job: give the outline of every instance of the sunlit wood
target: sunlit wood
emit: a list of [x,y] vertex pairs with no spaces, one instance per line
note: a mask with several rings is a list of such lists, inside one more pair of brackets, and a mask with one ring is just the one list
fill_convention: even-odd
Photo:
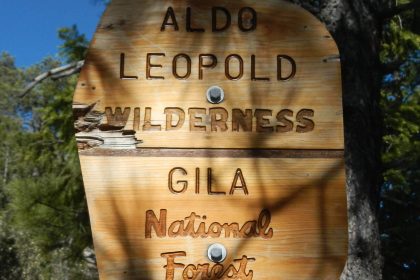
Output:
[[[344,266],[347,250],[347,231],[340,65],[336,44],[324,26],[302,8],[282,1],[141,1],[115,0],[110,4],[99,25],[80,76],[74,99],[75,128],[91,220],[99,271],[102,279],[337,279]],[[226,246],[227,256],[223,263],[214,263],[207,258],[207,248],[215,242]]]

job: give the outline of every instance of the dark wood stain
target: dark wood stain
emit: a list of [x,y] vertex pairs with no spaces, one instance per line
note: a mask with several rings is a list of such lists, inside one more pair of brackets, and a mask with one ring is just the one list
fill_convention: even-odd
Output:
[[330,149],[326,150],[316,149],[299,150],[295,149],[202,149],[180,148],[148,148],[126,149],[114,149],[97,148],[83,151],[79,151],[80,155],[87,156],[132,156],[145,157],[182,157],[215,158],[344,158],[344,150],[336,150]]

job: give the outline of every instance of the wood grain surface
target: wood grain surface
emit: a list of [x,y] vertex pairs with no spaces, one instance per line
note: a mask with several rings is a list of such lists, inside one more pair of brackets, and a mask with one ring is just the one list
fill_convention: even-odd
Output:
[[[280,0],[250,1],[113,0],[102,17],[92,42],[76,88],[73,107],[76,133],[91,222],[100,279],[208,279],[287,279],[338,279],[345,263],[347,252],[347,219],[344,164],[340,60],[336,44],[324,26],[304,9]],[[219,263],[209,260],[206,249],[214,243],[221,243],[227,250],[227,258]],[[216,85],[224,91],[224,98],[216,102],[207,96],[208,89]]]
[[[109,106],[109,117],[119,108],[130,110],[126,122],[119,123],[127,130],[136,130],[136,138],[142,141],[140,147],[250,148],[300,148],[343,149],[343,144],[340,64],[336,44],[323,25],[307,12],[296,6],[280,1],[134,1],[114,0],[106,11],[90,46],[87,59],[79,80],[74,98],[75,102],[86,104],[96,104],[95,109],[104,113]],[[257,132],[256,110],[270,110],[272,117],[266,116],[275,131],[278,123],[275,116],[283,109],[291,110],[294,116],[288,117],[293,123],[293,129],[286,132]],[[223,6],[231,13],[232,23],[230,28],[222,32],[211,32],[212,7]],[[296,76],[288,81],[277,81],[277,55],[287,55],[294,59],[296,66]],[[244,7],[253,7],[257,13],[257,28],[251,32],[241,32],[237,25],[238,11]],[[232,109],[252,110],[252,131],[232,131]],[[174,77],[172,71],[173,58],[180,53],[187,54],[191,60],[191,74],[188,79],[181,80]],[[238,80],[229,80],[225,74],[225,59],[232,54],[240,55],[243,59],[243,77]],[[179,108],[185,112],[184,125],[177,130],[167,131],[165,108]],[[209,108],[224,108],[227,113],[227,130],[212,132]],[[301,109],[309,109],[314,112],[313,121],[315,125],[312,131],[304,133],[296,132],[298,124],[295,118]],[[215,84],[225,91],[225,100],[219,104],[210,104],[206,98],[206,90]],[[192,121],[205,127],[205,131],[191,131],[189,108],[200,108],[206,110],[201,121]],[[199,54],[211,54],[217,57],[217,65],[211,69],[203,68],[203,79],[199,79]],[[165,31],[160,31],[168,6],[173,8],[179,27],[178,32],[168,26]],[[186,7],[191,7],[194,26],[202,26],[206,32],[185,32]],[[151,76],[163,76],[165,79],[146,79],[147,54],[164,54],[165,56],[151,56],[151,64],[162,67],[151,67]],[[251,55],[255,55],[255,76],[269,78],[269,80],[251,80]],[[121,53],[125,53],[124,75],[139,78],[120,80]],[[179,73],[186,73],[186,61],[181,59],[177,65]],[[284,60],[282,72],[286,76],[290,73],[291,64]],[[236,60],[231,61],[231,71],[234,76],[239,66]],[[153,125],[152,130],[144,130],[144,125],[148,122]],[[111,121],[105,114],[101,122],[106,124]],[[146,118],[146,108],[150,108],[149,113],[150,118]],[[223,22],[222,13],[219,21]]]
[[[166,260],[160,253],[184,251],[187,256],[175,258],[177,263],[198,265],[211,263],[206,257],[208,245],[220,242],[227,248],[228,256],[224,264],[228,265],[244,255],[255,260],[246,267],[254,273],[254,279],[337,279],[345,263],[347,240],[347,227],[343,163],[342,159],[286,159],[244,158],[240,159],[222,158],[162,158],[81,156],[85,186],[91,186],[86,189],[99,268],[102,279],[165,279]],[[146,211],[153,210],[158,219],[161,208],[167,210],[167,232],[171,223],[177,220],[183,220],[193,212],[197,215],[206,217],[206,230],[212,222],[225,223],[238,223],[241,227],[246,221],[257,220],[263,208],[271,212],[270,226],[273,230],[273,238],[265,239],[258,237],[242,238],[224,237],[224,231],[219,238],[182,236],[158,238],[152,229],[152,238],[145,238]],[[168,174],[175,167],[186,169],[187,175],[178,171],[173,176],[174,189],[181,190],[184,184],[175,181],[189,181],[184,193],[175,194],[170,191],[168,184]],[[248,194],[240,189],[229,195],[237,167],[242,170]],[[212,169],[212,192],[226,192],[226,195],[207,195],[207,167]],[[196,167],[200,169],[199,185],[200,193],[196,193]],[[183,269],[175,269],[175,279],[182,279]]]

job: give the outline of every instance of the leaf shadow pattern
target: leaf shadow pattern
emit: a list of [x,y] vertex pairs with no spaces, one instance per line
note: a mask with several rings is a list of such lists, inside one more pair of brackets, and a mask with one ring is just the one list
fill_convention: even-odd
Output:
[[[343,260],[331,254],[329,248],[329,239],[326,231],[325,231],[327,222],[326,220],[327,208],[325,205],[325,189],[329,179],[333,177],[344,168],[342,161],[337,163],[330,167],[330,169],[325,172],[322,177],[314,181],[310,185],[302,186],[294,190],[291,194],[286,197],[278,199],[273,202],[269,202],[268,199],[261,201],[260,208],[267,209],[274,215],[279,214],[285,208],[292,204],[300,197],[304,195],[313,188],[317,188],[317,201],[318,209],[313,209],[318,212],[319,218],[318,222],[320,231],[319,242],[321,245],[319,257],[322,261],[315,271],[314,270],[308,279],[324,279],[325,266],[321,263],[324,261],[333,263],[339,267],[343,267]],[[235,255],[236,252],[241,251],[243,247],[245,247],[249,239],[243,239],[235,249],[232,255]]]
[[[112,245],[95,242],[95,249],[111,262],[107,263],[98,259],[98,266],[103,275],[112,275],[117,279],[152,279],[150,260],[157,258],[146,250],[138,251],[139,241],[130,236],[130,223],[121,207],[120,202],[113,197],[113,193],[109,191],[108,212],[96,215],[106,215],[98,220],[107,220],[120,221],[112,226],[112,234],[118,237],[118,243]],[[325,173],[323,177],[309,185],[302,186],[296,189],[286,197],[273,201],[264,188],[260,188],[262,195],[258,207],[267,209],[277,216],[287,207],[315,186],[318,190],[317,203],[319,208],[313,211],[318,211],[320,233],[319,242],[321,246],[319,255],[321,259],[342,265],[342,261],[331,256],[328,244],[328,235],[324,230],[326,224],[325,189],[328,179],[344,168],[342,164],[337,164]],[[107,67],[106,63],[100,61],[107,61],[107,57],[97,52],[90,52],[88,57],[95,62],[95,72],[100,73],[100,77],[91,77],[87,73],[88,84],[92,86],[96,83],[101,83],[99,88],[114,88],[113,82],[106,78],[115,76],[116,72]],[[263,147],[274,135],[267,133],[250,136],[250,147]],[[190,42],[193,46],[207,45],[207,52],[220,53],[220,48],[217,47],[217,39],[205,41],[195,41]],[[281,92],[289,103],[280,104],[286,108],[295,103],[296,88],[290,87],[288,91]],[[250,240],[244,238],[223,263],[230,263],[238,257],[235,253],[242,250]],[[254,87],[253,82],[249,81],[244,92],[250,97],[252,104],[259,104],[259,98],[253,93]],[[127,31],[119,39],[132,49],[136,48],[131,35]],[[321,263],[317,269],[312,272],[310,279],[323,279],[325,266]],[[120,20],[98,27],[106,29],[110,32],[119,25],[130,24]],[[208,166],[213,166],[217,163],[212,153],[212,149],[208,149],[205,156]],[[137,16],[143,20],[147,19],[148,14],[152,12],[151,6],[146,6]],[[131,88],[122,86],[117,90],[126,96],[135,95]],[[254,160],[254,168],[256,175],[261,174],[264,167],[259,165],[257,160]],[[101,101],[105,104],[112,103],[114,97],[106,93]],[[273,82],[266,86],[268,93],[278,90]],[[226,100],[225,106],[234,107],[234,100]],[[249,1],[238,1],[237,5],[247,6]],[[264,186],[264,178],[258,177],[258,184]],[[134,187],[137,183],[132,176],[130,184]],[[259,158],[257,150],[251,150],[251,154],[255,151],[254,158]],[[183,91],[187,92],[188,84],[185,82]],[[218,180],[214,178],[214,184],[219,186]],[[118,249],[117,251],[109,250],[113,246]],[[224,52],[229,51],[226,44]],[[93,227],[100,227],[104,225],[93,225]],[[113,258],[118,251],[118,258]],[[124,263],[119,262],[124,259]]]

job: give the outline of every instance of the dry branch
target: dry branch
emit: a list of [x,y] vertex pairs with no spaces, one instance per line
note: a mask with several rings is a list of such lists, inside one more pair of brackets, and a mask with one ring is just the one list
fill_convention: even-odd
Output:
[[25,96],[38,84],[42,82],[44,80],[48,78],[55,80],[65,77],[70,76],[76,73],[80,72],[80,71],[84,64],[84,60],[82,60],[77,62],[58,67],[50,70],[41,74],[35,78],[34,78],[32,82],[27,85],[19,97],[21,98]]

